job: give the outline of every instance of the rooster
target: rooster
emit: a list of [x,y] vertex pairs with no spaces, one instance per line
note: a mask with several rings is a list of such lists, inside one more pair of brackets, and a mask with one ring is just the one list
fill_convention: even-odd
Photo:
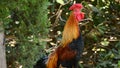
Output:
[[[68,9],[73,11],[71,12],[69,17],[64,27],[62,38],[60,46],[57,47],[54,52],[50,54],[47,58],[48,59],[44,58],[46,59],[41,59],[38,63],[35,68],[59,68],[63,67],[68,68],[78,68],[78,63],[80,59],[83,49],[84,45],[82,37],[79,26],[79,22],[82,21],[83,17],[84,19],[84,13],[80,11],[82,8],[83,7],[82,4],[76,3],[78,4],[74,4]],[[37,67],[38,66],[40,67]]]

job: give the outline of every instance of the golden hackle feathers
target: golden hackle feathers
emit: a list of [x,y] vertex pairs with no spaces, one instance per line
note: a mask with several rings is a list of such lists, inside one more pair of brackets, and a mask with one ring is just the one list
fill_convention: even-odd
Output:
[[62,41],[61,42],[63,47],[70,43],[73,39],[77,39],[79,35],[79,27],[78,22],[75,18],[73,12],[72,12],[69,17],[69,18],[66,23],[64,29],[62,37]]

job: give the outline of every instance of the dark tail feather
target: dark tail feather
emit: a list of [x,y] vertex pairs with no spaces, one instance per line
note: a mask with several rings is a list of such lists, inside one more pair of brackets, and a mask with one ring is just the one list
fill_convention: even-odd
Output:
[[37,61],[36,65],[34,65],[34,68],[46,68],[46,64],[45,64],[48,58],[49,57],[45,57],[41,58],[41,59]]

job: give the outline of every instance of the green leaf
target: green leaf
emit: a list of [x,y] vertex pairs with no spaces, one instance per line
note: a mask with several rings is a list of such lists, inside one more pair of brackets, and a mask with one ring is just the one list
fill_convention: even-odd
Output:
[[109,41],[103,41],[100,43],[104,46],[108,46],[109,45]]
[[91,4],[89,4],[89,6],[92,10],[92,11],[96,12],[100,12],[99,11],[96,7]]
[[120,59],[118,62],[118,68],[120,68]]
[[63,0],[56,0],[56,2],[62,5],[64,5],[65,4]]
[[115,47],[120,48],[120,40],[115,46]]

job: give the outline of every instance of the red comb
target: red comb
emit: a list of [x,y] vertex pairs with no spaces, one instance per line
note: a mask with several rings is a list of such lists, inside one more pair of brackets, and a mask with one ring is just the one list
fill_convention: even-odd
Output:
[[73,4],[69,9],[70,10],[78,9],[82,9],[83,5],[82,7],[82,4],[78,3],[77,4]]

